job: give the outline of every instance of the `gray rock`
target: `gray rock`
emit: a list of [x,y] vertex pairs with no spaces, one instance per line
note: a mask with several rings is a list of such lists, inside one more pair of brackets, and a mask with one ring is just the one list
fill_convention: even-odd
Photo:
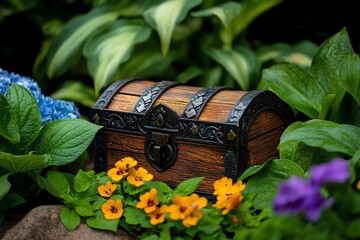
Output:
[[134,240],[139,238],[133,236],[126,232],[118,230],[116,233],[109,231],[98,230],[88,227],[85,223],[81,223],[78,228],[71,232],[67,231],[61,222],[59,216],[62,205],[43,205],[33,209],[28,213],[15,225],[6,231],[2,239],[5,240],[27,240],[31,239],[38,240],[59,240],[63,239],[70,240],[99,240],[97,239],[106,240]]

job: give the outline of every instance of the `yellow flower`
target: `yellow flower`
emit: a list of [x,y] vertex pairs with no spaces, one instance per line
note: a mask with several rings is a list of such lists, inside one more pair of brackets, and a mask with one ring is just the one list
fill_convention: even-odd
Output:
[[190,214],[193,210],[193,208],[191,206],[192,203],[190,198],[187,196],[181,197],[183,196],[175,196],[173,199],[173,204],[168,207],[168,211],[170,214],[170,218],[173,220],[177,220],[181,219],[182,220],[186,218],[186,216],[190,215]]
[[242,183],[242,181],[240,181],[227,188],[225,192],[224,190],[219,190],[219,194],[217,197],[217,201],[213,206],[219,209],[223,209],[222,214],[223,215],[227,214],[230,211],[238,207],[238,206],[243,198],[242,194],[241,193],[245,187],[245,184]]
[[129,174],[126,172],[127,168],[126,167],[126,163],[122,162],[123,161],[119,161],[115,163],[115,168],[110,169],[107,173],[109,177],[110,177],[115,181],[119,181],[125,176]]
[[150,218],[150,224],[152,225],[156,225],[160,223],[163,223],[165,220],[166,215],[168,206],[166,205],[164,205],[159,208],[157,208],[153,211],[147,214]]
[[141,166],[138,170],[132,169],[134,168],[129,169],[129,176],[128,174],[127,180],[129,183],[138,187],[144,184],[144,181],[149,181],[153,179],[153,175],[149,173],[148,172],[147,170],[142,167]]
[[129,169],[137,165],[137,161],[130,157],[126,157],[120,160],[126,164],[126,169]]
[[192,211],[191,214],[186,217],[182,222],[183,225],[188,228],[194,226],[196,226],[203,215],[201,209],[196,209]]
[[221,179],[214,182],[214,187],[215,191],[213,193],[214,195],[218,195],[225,191],[226,192],[229,188],[233,186],[233,180],[230,178],[226,177],[222,177]]
[[98,191],[101,196],[106,197],[110,197],[115,190],[116,190],[117,186],[116,184],[113,184],[109,181],[107,181],[105,185],[101,185],[98,187]]
[[360,190],[360,179],[357,183],[357,190]]
[[104,214],[105,219],[111,220],[112,219],[118,219],[122,216],[123,212],[123,205],[121,200],[117,200],[115,201],[111,199],[109,199],[106,203],[102,205],[101,209]]
[[143,209],[146,213],[150,213],[156,210],[156,206],[160,203],[159,202],[157,198],[157,190],[156,188],[152,188],[150,191],[140,196],[140,201],[137,203],[136,208]]
[[194,209],[201,209],[205,207],[206,207],[206,206],[208,202],[208,200],[204,197],[199,197],[199,195],[195,193],[194,193],[189,196],[189,200],[191,203],[191,207]]

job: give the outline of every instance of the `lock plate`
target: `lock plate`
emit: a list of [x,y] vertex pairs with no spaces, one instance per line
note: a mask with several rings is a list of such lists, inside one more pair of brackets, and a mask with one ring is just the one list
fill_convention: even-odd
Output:
[[177,145],[175,141],[175,137],[179,132],[179,117],[177,113],[173,110],[164,104],[160,104],[148,110],[145,115],[143,128],[146,132],[145,143],[145,155],[147,160],[155,169],[159,171],[163,171],[171,166],[175,163],[177,156],[178,150]]

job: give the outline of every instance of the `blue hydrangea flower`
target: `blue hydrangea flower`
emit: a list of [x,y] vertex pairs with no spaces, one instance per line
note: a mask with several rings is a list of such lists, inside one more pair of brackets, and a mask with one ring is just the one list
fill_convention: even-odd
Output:
[[349,166],[349,161],[340,158],[336,158],[329,162],[316,166],[312,166],[310,170],[310,179],[306,179],[296,176],[292,176],[280,185],[278,194],[274,198],[274,212],[277,214],[285,214],[283,213],[293,214],[303,212],[308,220],[313,222],[317,221],[320,217],[322,209],[331,206],[334,200],[332,199],[327,199],[322,195],[321,190],[322,186],[327,182],[343,183],[351,177]]
[[8,73],[7,71],[0,68],[0,93],[4,95],[10,86],[14,83],[18,84],[28,89],[37,101],[42,118],[42,123],[50,122],[50,121],[63,119],[70,118],[80,118],[80,114],[78,109],[74,103],[62,100],[56,100],[48,96],[44,96],[41,91],[37,83],[33,80],[27,77],[21,76],[17,74],[13,73]]

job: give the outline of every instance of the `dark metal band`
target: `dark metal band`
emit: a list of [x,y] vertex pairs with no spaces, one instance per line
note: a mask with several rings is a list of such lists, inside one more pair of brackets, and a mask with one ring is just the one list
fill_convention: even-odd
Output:
[[220,86],[216,87],[210,86],[211,87],[206,87],[202,89],[195,94],[194,94],[184,110],[181,116],[183,118],[194,119],[198,119],[198,118],[206,104],[216,93],[226,88],[227,87]]
[[120,88],[132,81],[137,80],[139,79],[127,79],[125,80],[119,80],[111,84],[101,95],[94,105],[95,108],[106,108],[110,102],[110,101]]
[[277,112],[283,119],[286,125],[292,122],[294,118],[294,114],[292,110],[289,105],[288,105],[272,92],[268,90],[262,91],[253,90],[248,92],[244,96],[239,99],[230,113],[227,120],[228,123],[239,123],[239,128],[244,128],[244,126],[249,126],[251,119],[257,116],[260,112],[271,110]]
[[155,102],[158,97],[168,89],[177,85],[179,85],[179,83],[170,81],[162,81],[154,84],[144,91],[144,92],[136,104],[132,112],[139,113],[145,113]]

